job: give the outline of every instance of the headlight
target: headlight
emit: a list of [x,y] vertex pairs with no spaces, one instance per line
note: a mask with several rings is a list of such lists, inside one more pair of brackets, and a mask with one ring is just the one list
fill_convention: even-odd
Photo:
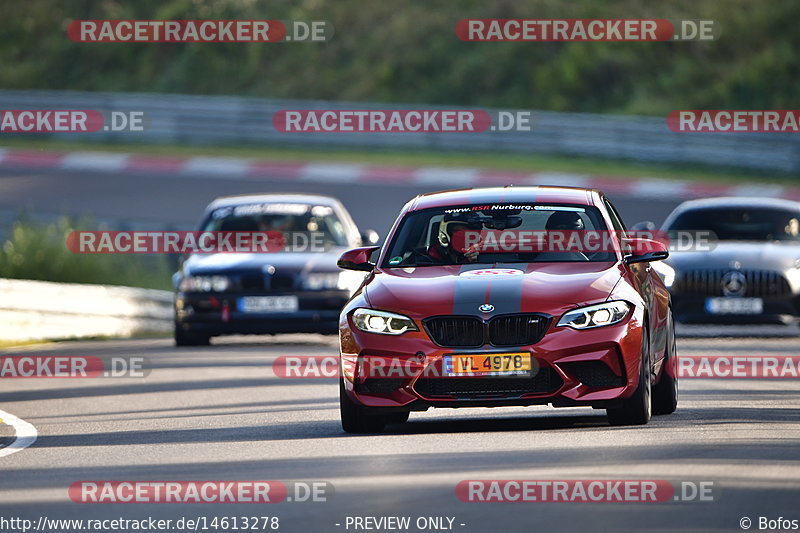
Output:
[[311,290],[325,290],[338,289],[339,273],[337,272],[332,273],[311,273],[306,276],[304,283],[304,288]]
[[348,271],[328,273],[311,273],[305,279],[304,284],[304,288],[308,290],[345,290],[352,294],[359,286],[367,273],[362,272]]
[[604,326],[620,322],[626,317],[630,309],[630,305],[623,301],[613,301],[572,310],[565,313],[559,321],[557,326],[567,326],[577,329],[586,329]]
[[181,281],[179,287],[179,291],[190,292],[224,292],[230,287],[230,279],[225,276],[218,276],[188,276]]
[[675,271],[673,268],[662,261],[656,261],[651,263],[650,263],[652,267],[661,278],[667,288],[669,288],[674,284],[675,276]]
[[353,321],[358,329],[367,332],[392,335],[399,335],[408,331],[417,331],[418,329],[411,318],[402,315],[388,312],[362,308],[358,308],[353,314]]

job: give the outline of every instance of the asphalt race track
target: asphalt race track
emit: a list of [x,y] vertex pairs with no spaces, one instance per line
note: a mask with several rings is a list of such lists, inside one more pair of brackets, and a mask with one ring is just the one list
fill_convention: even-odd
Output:
[[[0,516],[32,519],[147,518],[278,516],[281,532],[368,531],[346,526],[348,516],[397,516],[453,518],[452,530],[465,532],[638,530],[741,531],[740,519],[748,517],[756,531],[759,517],[800,519],[796,497],[800,482],[800,391],[798,379],[683,379],[678,412],[655,418],[645,427],[609,428],[603,412],[586,408],[554,409],[548,407],[448,410],[414,413],[407,425],[389,427],[385,434],[353,436],[340,431],[336,379],[288,379],[275,376],[271,363],[279,356],[337,355],[336,338],[310,335],[216,338],[211,347],[176,349],[168,339],[62,343],[5,350],[6,354],[144,357],[150,370],[148,377],[77,379],[4,379],[0,391],[0,408],[35,426],[39,438],[29,447],[0,458]],[[422,191],[403,185],[354,185],[255,180],[187,179],[98,173],[76,174],[0,170],[0,211],[6,215],[24,207],[43,215],[92,213],[97,219],[153,228],[192,229],[207,201],[218,195],[277,191],[305,191],[340,196],[360,226],[375,228],[383,235],[405,200]],[[68,487],[80,480],[241,480],[326,481],[335,488],[325,502],[283,502],[270,505],[172,504],[81,504],[70,501]],[[457,499],[456,484],[466,480],[645,479],[694,484],[713,482],[712,501],[669,501],[657,503],[467,503]],[[754,337],[763,330],[693,327],[680,330],[679,355],[796,355],[800,344],[796,328],[769,330],[767,337]],[[660,222],[676,202],[668,199],[647,201],[612,196],[629,224],[644,218]],[[0,434],[0,446],[10,440],[6,428]]]
[[[88,214],[99,220],[126,225],[133,229],[163,229],[194,230],[205,206],[217,196],[266,192],[294,192],[331,195],[339,198],[362,229],[374,229],[384,236],[404,204],[417,194],[460,187],[458,183],[430,184],[427,189],[417,185],[388,183],[345,183],[288,179],[278,176],[271,180],[239,177],[224,178],[207,176],[179,176],[148,173],[96,172],[79,172],[16,170],[3,167],[0,171],[0,215],[7,219],[23,209],[39,215]],[[633,199],[608,193],[629,225],[642,220],[653,220],[660,223],[678,202],[669,198]]]
[[[350,436],[339,429],[336,379],[288,379],[274,376],[270,363],[281,355],[336,355],[336,337],[287,335],[275,337],[241,337],[216,340],[212,347],[176,350],[166,339],[69,343],[11,351],[28,354],[145,357],[153,371],[145,378],[127,378],[4,380],[0,406],[37,427],[39,438],[31,447],[1,459],[0,512],[1,516],[83,518],[276,515],[283,531],[344,531],[346,516],[455,516],[454,530],[467,532],[552,530],[552,524],[563,524],[563,530],[638,529],[738,530],[741,517],[793,517],[800,472],[800,403],[797,380],[683,380],[679,410],[639,428],[610,428],[602,412],[586,408],[554,409],[548,407],[427,411],[413,414],[407,426],[390,426],[384,435]],[[267,505],[159,504],[79,504],[69,501],[68,486],[78,480],[325,480],[336,488],[329,501]],[[645,479],[694,482],[713,481],[713,501],[645,503],[465,503],[456,498],[455,485],[465,479],[573,479]],[[796,351],[796,336],[764,339],[679,339],[680,355],[727,354],[751,355],[784,354]]]

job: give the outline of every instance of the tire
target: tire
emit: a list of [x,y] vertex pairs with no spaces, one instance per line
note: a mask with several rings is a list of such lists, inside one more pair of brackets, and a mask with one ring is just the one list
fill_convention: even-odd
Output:
[[638,387],[631,397],[624,400],[621,407],[607,409],[607,415],[609,422],[612,426],[639,425],[647,424],[651,418],[652,410],[651,365],[649,333],[645,324],[642,341],[641,358],[641,363]]
[[408,421],[410,412],[406,411],[404,412],[400,412],[388,414],[386,418],[388,424],[402,424]]
[[387,416],[373,415],[366,414],[364,407],[359,405],[352,401],[345,391],[343,378],[340,378],[340,388],[339,386],[341,424],[344,431],[348,433],[360,434],[363,433],[379,433],[384,429],[388,421]]
[[662,368],[661,376],[659,382],[653,388],[652,394],[653,408],[653,414],[658,415],[664,415],[673,413],[677,409],[678,395],[677,362],[677,353],[674,327],[674,323],[670,311],[668,336],[665,356]]
[[174,327],[174,337],[175,345],[179,347],[192,346],[206,346],[210,344],[210,336],[190,333],[183,330],[178,322],[176,320]]

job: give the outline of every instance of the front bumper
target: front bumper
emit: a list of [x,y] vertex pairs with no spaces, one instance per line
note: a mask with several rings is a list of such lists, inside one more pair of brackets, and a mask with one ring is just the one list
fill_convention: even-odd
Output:
[[[550,404],[557,406],[589,406],[600,408],[616,406],[635,391],[639,378],[642,334],[641,317],[635,309],[633,314],[619,324],[581,331],[551,325],[541,340],[533,345],[509,348],[484,347],[480,349],[443,348],[434,344],[423,330],[396,336],[372,334],[357,330],[347,318],[340,323],[341,359],[345,390],[352,399],[363,406],[388,409],[424,410],[430,407],[466,407]],[[533,357],[535,371],[526,376],[446,377],[441,371],[442,357],[449,354],[483,354],[527,351]],[[383,373],[375,373],[374,360],[384,360],[379,366],[387,370]]]
[[[349,298],[349,291],[305,291],[304,292],[260,293],[189,293],[177,292],[175,299],[175,315],[176,327],[182,328],[186,332],[214,336],[232,334],[318,333],[333,334],[338,330],[339,313]],[[298,310],[293,312],[243,312],[239,310],[238,299],[249,296],[296,296],[298,300]]]

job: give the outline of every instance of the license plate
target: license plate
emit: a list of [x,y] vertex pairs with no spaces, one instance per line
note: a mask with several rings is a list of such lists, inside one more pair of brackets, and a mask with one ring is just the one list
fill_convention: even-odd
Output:
[[239,311],[246,313],[290,313],[298,311],[299,307],[298,297],[293,295],[288,296],[259,296],[243,297],[239,299],[238,304]]
[[706,311],[711,314],[761,314],[763,311],[763,300],[760,298],[707,298],[706,303]]
[[532,368],[531,357],[530,353],[507,353],[505,354],[459,354],[445,355],[443,359],[444,367],[444,374],[448,376],[492,376],[515,375],[530,375]]

